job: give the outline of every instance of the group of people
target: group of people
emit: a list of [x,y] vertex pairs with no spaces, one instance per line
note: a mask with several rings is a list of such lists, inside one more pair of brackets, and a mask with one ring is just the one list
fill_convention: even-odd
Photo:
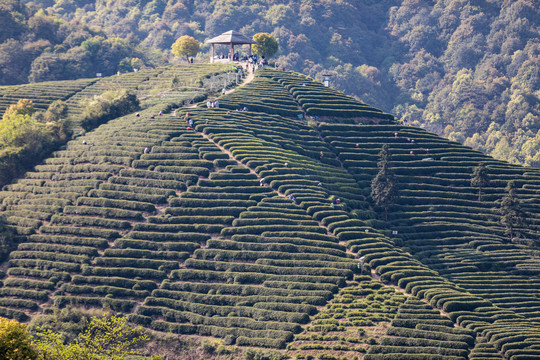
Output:
[[208,100],[206,104],[207,106],[207,108],[219,108],[219,102],[218,100],[212,101],[213,100]]
[[186,112],[185,116],[186,122],[188,125],[187,130],[195,129],[194,128],[194,122],[192,118],[190,116],[192,115],[188,112]]
[[334,210],[335,206],[335,205],[339,205],[341,204],[341,200],[339,198],[334,201],[336,202],[332,201],[330,205],[332,209],[333,208]]

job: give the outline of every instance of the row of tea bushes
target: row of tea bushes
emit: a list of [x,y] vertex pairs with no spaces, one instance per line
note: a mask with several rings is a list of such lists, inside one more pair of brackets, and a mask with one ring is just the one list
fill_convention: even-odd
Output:
[[336,118],[369,118],[387,121],[393,121],[394,117],[344,94],[343,93],[328,87],[324,87],[321,83],[317,82],[303,75],[290,72],[287,73],[273,70],[266,69],[262,71],[260,76],[267,77],[279,82],[295,99],[310,116],[320,116]]
[[376,344],[380,336],[384,335],[386,328],[395,315],[399,306],[405,301],[406,297],[393,288],[384,286],[381,282],[372,280],[368,275],[355,276],[355,280],[339,291],[335,298],[331,300],[325,308],[313,317],[311,324],[301,333],[296,335],[293,342],[287,346],[288,353],[298,359],[305,358],[309,355],[315,356],[322,350],[329,351],[332,356],[339,359],[344,358],[350,359],[367,351],[368,346]]
[[73,122],[72,126],[75,133],[81,129],[78,126],[85,108],[88,103],[88,99],[90,99],[112,89],[124,89],[132,92],[136,90],[140,84],[155,76],[163,70],[161,67],[156,69],[142,69],[138,72],[122,74],[104,78],[99,78],[91,84],[65,101],[68,107],[68,117]]
[[[74,304],[100,306],[106,301],[114,310],[127,311],[136,303],[132,300],[122,298],[144,297],[150,293],[134,285],[127,289],[103,282],[94,287],[90,281],[83,285],[69,283],[71,277],[89,273],[93,264],[99,262],[103,251],[107,252],[111,243],[132,227],[132,222],[144,220],[141,211],[154,212],[156,206],[166,201],[168,195],[175,194],[174,189],[164,193],[162,188],[152,189],[148,186],[136,187],[106,183],[105,179],[122,178],[122,172],[130,169],[123,165],[115,165],[99,162],[93,155],[94,151],[102,153],[104,148],[108,148],[110,156],[118,155],[132,160],[142,155],[143,149],[166,139],[170,126],[169,120],[161,119],[151,124],[152,129],[141,120],[132,115],[113,121],[82,138],[69,142],[65,150],[57,151],[52,158],[65,161],[50,161],[36,167],[34,174],[45,175],[21,180],[17,183],[6,187],[10,196],[3,199],[8,221],[22,228],[21,224],[31,224],[23,220],[37,218],[48,223],[38,228],[37,223],[30,229],[39,233],[30,237],[11,253],[7,279],[0,290],[6,299],[3,305],[19,309],[28,300],[35,301],[32,310],[39,310],[38,305],[47,302],[52,295],[56,305]],[[85,179],[67,180],[72,176],[76,178],[83,174],[94,175],[96,170],[105,176],[99,179]],[[13,202],[13,192],[25,195]],[[13,217],[21,219],[19,224],[13,223]],[[121,139],[116,138],[118,133],[125,134]],[[78,159],[77,165],[72,165],[72,159]],[[36,206],[40,211],[30,211]],[[72,194],[68,199],[65,194]]]
[[[324,241],[311,242],[309,237],[316,236],[323,238],[313,225],[302,225],[311,218],[297,206],[282,197],[266,197],[240,214],[230,227],[223,228],[220,238],[208,240],[205,248],[196,250],[193,257],[184,262],[186,269],[175,270],[171,274],[172,282],[164,283],[161,290],[156,290],[139,310],[140,316],[161,315],[168,322],[181,319],[198,325],[196,333],[206,334],[200,325],[211,325],[221,328],[229,341],[242,345],[273,347],[281,347],[298,329],[296,324],[304,323],[315,310],[314,305],[323,304],[331,295],[332,284],[341,282],[352,272],[346,267],[336,267],[335,262],[346,264],[344,249],[330,257],[324,254]],[[296,224],[287,230],[280,228],[276,231],[276,225],[282,222],[281,218],[263,217],[272,209],[282,214],[296,214]],[[270,338],[259,329],[277,329],[283,333],[275,338]],[[236,172],[228,188],[241,179],[238,175],[254,176],[248,172]],[[241,220],[254,219],[251,214],[257,214],[257,220],[264,220],[262,225],[247,223]],[[242,335],[241,328],[254,332],[254,339]],[[258,188],[268,194],[269,187],[261,186],[256,178],[252,178]],[[222,173],[216,173],[213,181],[224,181]],[[246,187],[239,186],[236,191],[241,194]],[[176,326],[172,324],[170,328],[173,332]],[[227,316],[226,320],[218,316]]]
[[[427,300],[433,305],[451,313],[452,320],[477,331],[497,328],[500,316],[513,319],[524,328],[536,326],[516,314],[526,313],[533,322],[537,317],[536,282],[523,282],[516,287],[524,290],[514,301],[517,289],[500,287],[496,289],[481,288],[480,282],[489,282],[491,278],[478,273],[483,280],[476,283],[467,279],[467,273],[497,269],[502,283],[511,283],[515,277],[520,278],[538,274],[533,259],[529,253],[512,244],[505,244],[504,228],[500,227],[496,201],[502,198],[507,180],[516,179],[518,186],[529,182],[535,184],[534,172],[500,162],[481,155],[457,144],[435,137],[422,130],[397,126],[320,125],[323,138],[332,145],[360,185],[369,191],[369,182],[376,172],[376,155],[384,143],[388,145],[391,153],[396,158],[391,162],[398,178],[400,198],[390,214],[389,228],[398,231],[403,244],[428,267],[444,275],[475,296],[466,295],[467,302],[460,299],[458,288],[442,290],[451,285],[435,277],[436,272],[424,271],[423,275],[419,268],[415,279],[394,273],[390,277],[383,273],[382,278],[398,282],[399,286]],[[472,170],[480,162],[486,162],[492,183],[484,191],[483,201],[478,201],[478,190],[470,186]],[[397,254],[388,253],[387,257],[377,261],[367,260],[380,272],[393,269],[406,274],[403,262],[398,262]],[[524,200],[524,209],[535,212],[538,195],[531,187],[518,189],[518,196]],[[470,157],[473,161],[442,165],[444,157],[458,152],[461,159]],[[352,243],[354,250],[367,255],[366,250],[373,251],[376,242],[371,246],[363,242],[358,244]],[[431,157],[436,160],[415,160],[418,154],[422,157]],[[515,327],[511,336],[519,336],[519,329]],[[509,311],[492,307],[491,302]],[[510,336],[505,339],[511,347]],[[538,226],[533,222],[531,231]],[[353,166],[357,162],[361,162],[362,166]],[[410,171],[409,164],[413,165],[414,171]],[[533,350],[524,349],[524,354]],[[389,263],[383,266],[381,260]]]
[[452,274],[449,278],[454,282],[460,286],[466,288],[472,293],[483,298],[488,299],[498,306],[512,311],[531,321],[537,322],[540,321],[540,305],[538,300],[540,296],[540,279],[518,274],[513,275],[506,272],[484,272],[476,271],[474,272],[463,272]]
[[81,80],[67,81],[43,82],[39,83],[10,86],[0,88],[0,117],[1,119],[5,111],[10,105],[15,104],[21,99],[28,99],[32,101],[35,108],[41,110],[45,110],[56,100],[65,100],[71,97],[75,94],[94,83],[97,79],[79,79]]
[[[499,218],[497,202],[504,196],[504,188],[508,179],[515,178],[519,186],[524,183],[534,181],[530,173],[525,174],[525,170],[483,157],[492,178],[491,185],[484,190],[483,201],[478,202],[478,190],[469,185],[473,167],[480,162],[481,157],[475,152],[441,139],[437,140],[430,134],[410,128],[395,126],[361,126],[338,125],[322,127],[325,139],[335,146],[345,164],[348,159],[355,159],[351,165],[364,157],[363,167],[348,166],[362,185],[368,189],[369,177],[364,175],[367,170],[373,176],[377,170],[374,155],[385,142],[393,155],[392,164],[396,172],[400,188],[400,195],[394,212],[389,215],[392,220],[391,225],[414,251],[434,257],[428,264],[435,266],[438,271],[453,271],[456,265],[455,253],[441,254],[450,258],[442,262],[440,256],[436,256],[432,246],[461,246],[470,240],[461,235],[490,239],[495,246],[505,241],[504,228],[498,225]],[[424,156],[429,156],[435,159],[442,158],[449,153],[461,152],[461,159],[472,156],[480,160],[465,165],[461,162],[457,165],[440,167],[441,160],[417,161],[401,159],[409,151],[419,151],[420,147],[424,152]],[[538,195],[533,191],[525,189],[518,189],[519,196],[524,198],[524,208],[532,213],[536,212],[534,202]],[[461,259],[467,262],[467,266],[490,263],[484,259],[488,254],[484,251],[471,253],[470,248],[465,247],[464,252],[469,252],[469,258]],[[511,267],[523,260],[523,255],[502,266]],[[410,164],[415,166],[415,173],[405,172],[401,173],[401,169],[407,169]],[[524,230],[524,234],[534,236],[530,230]],[[361,148],[356,148],[356,144],[362,144]]]
[[[50,295],[53,282],[58,290],[57,305],[77,302],[89,306],[107,306],[120,311],[135,311],[131,320],[156,330],[223,337],[227,343],[281,348],[314,316],[316,307],[324,305],[361,270],[422,299],[423,309],[402,312],[399,319],[394,319],[384,344],[385,349],[400,341],[400,351],[369,356],[404,358],[418,356],[416,347],[429,348],[435,342],[456,342],[458,351],[467,351],[473,345],[465,329],[446,332],[456,324],[474,331],[498,350],[517,356],[532,352],[538,337],[534,323],[498,306],[442,277],[432,266],[448,277],[456,268],[449,262],[473,254],[502,251],[486,232],[493,221],[494,211],[471,219],[474,228],[467,230],[467,223],[447,220],[474,202],[474,190],[467,183],[479,155],[422,131],[393,125],[357,126],[339,124],[310,127],[302,120],[261,113],[191,108],[196,131],[186,130],[182,119],[168,115],[141,122],[144,126],[106,132],[111,141],[100,138],[100,150],[114,150],[99,156],[126,158],[110,164],[119,167],[110,173],[87,167],[77,177],[96,173],[95,184],[85,197],[72,195],[57,207],[68,211],[34,236],[37,244],[20,248],[31,256],[50,246],[78,245],[77,254],[68,252],[36,258],[12,259],[27,262],[38,261],[38,265],[10,269],[8,299],[18,299],[18,306],[31,308]],[[392,211],[390,224],[370,217],[369,184],[376,171],[376,156],[385,139],[392,143],[400,166],[395,169],[400,180],[409,185],[408,204],[399,204],[403,212]],[[433,204],[423,196],[415,196],[414,190],[422,191],[423,186],[429,187],[430,197],[446,199],[439,209],[447,219],[439,230],[431,223],[414,232]],[[520,169],[490,162],[497,187],[518,174]],[[148,139],[152,151],[144,155],[139,145],[115,147],[124,134],[142,143],[147,133],[161,137]],[[331,317],[309,325],[318,331],[345,328],[348,320]],[[440,314],[435,308],[445,310],[449,317],[428,328],[416,328],[418,320]],[[427,155],[426,143],[442,157],[433,166],[415,156],[421,146]],[[94,226],[65,227],[62,218],[96,218]],[[71,166],[86,165],[75,161],[54,160],[43,166]],[[29,277],[58,274],[48,281],[24,282]],[[451,168],[451,160],[469,154],[471,160]],[[436,241],[448,232],[459,239],[454,243]],[[362,312],[352,309],[346,316],[358,316],[358,327],[364,320]],[[520,194],[535,195],[534,180]],[[139,152],[134,162],[118,150]],[[374,303],[391,294],[385,292],[369,297]],[[442,258],[448,265],[435,267],[436,262],[420,260]],[[335,344],[317,344],[328,351],[339,351]],[[16,203],[25,198],[13,190],[9,195]],[[393,227],[398,229],[402,239],[388,237]],[[346,294],[337,296],[344,304],[356,295]],[[78,213],[69,202],[76,201],[85,209]],[[476,235],[468,249],[463,237]],[[391,320],[392,307],[387,303],[389,312],[380,319]],[[116,214],[111,223],[101,221],[109,214]],[[129,196],[132,187],[148,188]],[[451,197],[444,194],[444,185],[453,189]],[[535,200],[532,196],[526,208],[535,209]],[[53,173],[60,180],[71,173]],[[31,181],[49,181],[51,178],[34,177]],[[25,313],[14,306],[1,309]],[[535,179],[532,171],[520,180]],[[426,332],[436,332],[437,339],[429,338]],[[498,189],[488,194],[494,198],[501,193]],[[58,271],[47,270],[50,261]],[[366,339],[361,348],[375,341]],[[480,215],[488,206],[478,206]],[[463,272],[468,263],[459,264]]]
[[160,71],[155,74],[155,76],[150,76],[147,81],[137,83],[137,95],[144,107],[159,105],[165,108],[177,107],[187,103],[195,103],[206,97],[208,93],[216,92],[222,86],[228,87],[234,85],[236,81],[236,74],[232,73],[230,64],[221,64],[223,63],[209,64],[200,63],[181,66],[167,66],[158,68]]
[[[329,226],[341,241],[350,241],[349,245],[354,252],[367,257],[367,261],[381,273],[383,281],[391,281],[397,283],[403,288],[431,301],[432,305],[456,314],[460,311],[468,311],[479,314],[484,312],[483,307],[492,311],[499,311],[489,306],[489,302],[465,292],[446,280],[438,276],[436,272],[421,264],[401,252],[392,252],[393,246],[392,241],[366,227],[362,221],[352,222],[345,219],[346,214],[341,213],[335,217],[329,217]],[[211,127],[208,131],[204,126],[200,127],[220,144],[233,151],[234,155],[245,161],[248,166],[252,166],[262,176],[267,174],[263,171],[270,169],[280,169],[287,171],[296,166],[286,166],[281,165],[288,160],[294,165],[298,164],[298,155],[281,151],[279,159],[275,153],[267,154],[261,145],[252,146],[254,153],[253,157],[242,157],[249,148],[240,146],[237,148],[232,136],[241,136],[244,140],[257,141],[257,133],[248,130],[257,129],[258,123],[257,118],[250,118],[249,127],[243,127],[243,121],[236,121],[235,133],[229,133],[217,132],[218,127]],[[336,211],[326,204],[326,208],[321,203],[323,197],[318,197],[311,203],[307,201],[300,204],[312,209],[314,215],[318,209],[321,213]],[[387,138],[395,139],[394,127],[386,126]],[[482,326],[488,328],[495,326],[493,320],[484,318]],[[303,162],[301,174],[305,176],[311,173]],[[350,149],[355,149],[359,140],[355,139],[349,143]],[[455,153],[454,144],[444,145]],[[343,225],[339,221],[333,222],[332,220],[341,218]],[[338,127],[343,132],[343,125],[334,125]],[[373,149],[372,153],[376,154],[380,149]],[[358,203],[351,203],[355,206],[363,206]],[[403,139],[412,147],[413,143]],[[326,188],[327,184],[322,183],[322,188]],[[474,323],[474,328],[481,325]],[[285,179],[282,185],[287,186]],[[354,133],[350,128],[347,132]],[[320,204],[315,206],[315,200]],[[434,139],[429,136],[433,144]],[[362,230],[369,230],[367,234]],[[255,154],[258,146],[259,152]],[[330,192],[325,192],[328,197]]]
[[[192,166],[190,162],[175,165],[176,170],[171,170],[169,166],[159,166],[142,162],[163,160],[164,162],[176,159],[181,154],[188,155],[192,160],[201,162],[205,153],[200,153],[190,133],[176,117],[168,115],[159,118],[166,123],[171,134],[181,135],[159,143],[146,154],[142,154],[139,159],[132,162],[133,168],[122,169],[118,176],[111,177],[109,182],[101,185],[99,190],[90,193],[88,198],[83,198],[86,204],[91,204],[89,200],[96,196],[104,201],[93,203],[94,208],[100,205],[111,206],[121,214],[126,211],[142,214],[141,221],[131,221],[130,232],[125,233],[89,265],[82,269],[82,276],[77,278],[77,283],[66,287],[64,296],[56,297],[57,305],[68,302],[89,306],[105,305],[115,307],[120,311],[130,312],[137,301],[143,302],[167,275],[171,270],[178,269],[194,250],[210,237],[206,232],[205,225],[198,223],[207,219],[199,216],[171,216],[163,211],[176,200],[193,189],[200,176],[200,166]],[[209,226],[221,228],[220,222],[230,223],[232,219],[208,219]],[[213,167],[212,162],[204,163],[207,177]],[[108,283],[111,276],[115,279],[113,286]],[[95,297],[104,296],[101,303]],[[136,284],[129,280],[134,277],[137,279]],[[112,297],[116,302],[110,303]]]
[[[15,183],[4,187],[4,191],[0,192],[0,197],[7,222],[15,227],[21,235],[31,234],[45,221],[50,221],[52,216],[58,213],[66,206],[86,204],[82,196],[96,197],[99,185],[110,177],[118,174],[135,159],[141,155],[143,149],[165,139],[166,135],[160,133],[158,122],[154,124],[157,128],[149,131],[142,119],[138,119],[138,124],[130,124],[135,118],[133,114],[109,123],[84,137],[68,142],[65,150],[57,151],[41,165],[37,165],[33,171],[26,174],[25,178],[19,180]],[[121,141],[113,139],[118,133],[122,133],[123,137]],[[102,158],[103,151],[107,151],[107,159]],[[62,221],[57,217],[57,221]]]
[[423,358],[447,360],[467,359],[469,350],[475,342],[474,332],[466,329],[455,327],[453,322],[448,318],[443,316],[429,305],[411,296],[400,308],[385,336],[381,338],[379,344],[370,348],[364,359],[368,360],[385,359],[414,359]]
[[[206,247],[195,251],[194,258],[185,262],[186,269],[174,270],[171,274],[172,279],[177,281],[165,285],[172,290],[155,290],[153,294],[156,300],[151,300],[154,310],[147,310],[147,304],[140,308],[138,320],[161,327],[167,322],[172,332],[178,327],[170,320],[173,314],[175,319],[185,318],[197,324],[227,325],[228,339],[243,345],[276,346],[276,339],[282,343],[298,330],[285,324],[272,326],[287,332],[282,338],[272,339],[261,336],[251,339],[237,336],[234,329],[214,316],[212,320],[203,316],[210,311],[221,311],[215,314],[226,314],[227,308],[184,307],[187,300],[209,304],[234,305],[239,314],[231,308],[230,322],[238,316],[255,316],[253,312],[244,313],[244,306],[275,312],[272,319],[266,312],[259,312],[255,322],[243,321],[236,322],[255,331],[263,326],[264,320],[299,323],[306,321],[306,315],[312,313],[314,305],[321,305],[331,296],[337,285],[342,285],[345,278],[350,277],[356,264],[347,259],[343,246],[339,246],[336,239],[331,237],[297,204],[302,194],[283,188],[286,194],[297,195],[295,201],[282,197],[271,196],[271,188],[280,187],[272,179],[270,186],[260,186],[260,180],[252,177],[253,186],[246,182],[246,176],[253,176],[246,167],[235,167],[231,175],[212,173],[209,180],[200,180],[196,189],[203,189],[210,183],[219,184],[221,189],[227,189],[227,198],[210,201],[191,196],[188,190],[165,211],[175,215],[180,211],[175,205],[187,205],[183,198],[190,198],[189,205],[217,203],[221,206],[232,205],[244,206],[249,204],[242,193],[247,192],[254,203],[227,227],[220,232],[222,237],[206,241]],[[198,130],[204,129],[216,143],[229,149],[238,156],[226,140],[241,142],[241,137],[234,133],[221,131],[214,133],[206,129],[218,129],[215,122],[224,118],[231,121],[231,126],[246,122],[245,113],[229,115],[223,110],[193,110],[192,115]],[[270,119],[261,118],[255,125],[270,129],[270,125],[264,120],[272,120],[281,126],[273,133],[280,136],[287,136],[284,124],[280,118]],[[322,200],[329,206],[327,195],[319,191],[313,200],[320,204]],[[257,288],[257,293],[247,297],[235,295],[240,291],[245,292]],[[220,199],[221,193],[212,194],[205,189],[203,193]],[[203,313],[197,316],[185,312],[189,310]],[[284,289],[295,294],[284,297]],[[197,325],[196,333],[201,334],[201,326]],[[326,243],[336,251],[327,251]],[[315,164],[313,160],[304,157],[305,161]],[[171,297],[179,300],[172,302],[166,299]],[[195,296],[192,291],[199,291],[200,295]],[[300,305],[306,302],[312,306]],[[291,161],[284,157],[283,162]],[[186,288],[186,281],[191,284]]]
[[[339,187],[333,185],[333,181],[343,182],[349,176],[337,177],[336,173],[341,175],[340,170],[334,169],[328,169],[328,165],[322,165],[307,159],[292,151],[277,151],[271,152],[267,150],[269,143],[264,149],[259,143],[257,132],[259,126],[263,126],[264,122],[255,117],[245,116],[242,120],[235,120],[236,126],[236,133],[225,133],[216,131],[217,127],[199,125],[204,132],[208,132],[212,139],[229,150],[238,158],[254,169],[263,178],[270,181],[269,185],[275,189],[293,196],[308,213],[327,225],[329,230],[336,234],[343,245],[348,240],[355,244],[365,243],[365,230],[370,230],[360,221],[351,219],[345,210],[346,203],[362,207],[364,203],[348,200],[336,206],[332,196],[332,190],[339,191]],[[436,274],[414,262],[410,257],[402,257],[402,262],[415,264],[410,271],[399,274],[408,278],[422,274]],[[378,263],[373,260],[373,265],[388,273],[384,279],[392,280],[391,275],[397,273],[396,269],[387,266],[388,261]],[[377,257],[383,256],[381,260],[388,255],[378,252]],[[436,284],[446,286],[441,278]],[[355,187],[354,182],[346,185],[351,189]],[[249,119],[249,126],[244,127],[244,122]],[[326,174],[332,172],[334,176],[326,178]],[[380,241],[374,247],[381,248]],[[239,133],[242,138],[242,144],[239,142]],[[282,176],[286,174],[295,174],[295,176]],[[312,175],[314,180],[306,181]],[[387,242],[387,246],[391,246],[391,242]],[[245,147],[246,142],[251,144]],[[225,115],[223,121],[228,119]],[[252,134],[249,130],[255,130]],[[208,269],[206,266],[200,269]],[[224,266],[217,269],[225,269]]]
[[262,76],[257,76],[254,80],[247,85],[239,88],[233,92],[219,98],[220,108],[232,110],[242,110],[246,107],[249,112],[261,112],[271,114],[276,114],[288,117],[295,117],[302,114],[302,111],[298,109],[298,105],[287,91],[280,86],[276,81],[270,78]]

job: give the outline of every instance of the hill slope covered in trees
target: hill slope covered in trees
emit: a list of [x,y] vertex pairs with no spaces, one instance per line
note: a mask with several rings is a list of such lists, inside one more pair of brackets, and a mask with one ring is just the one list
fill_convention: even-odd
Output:
[[[186,34],[203,41],[233,28],[251,36],[260,31],[274,33],[280,44],[279,63],[288,68],[308,74],[320,80],[323,72],[334,74],[332,81],[336,87],[405,120],[504,160],[539,166],[539,80],[539,9],[533,0],[443,1],[348,1],[309,0],[301,1],[209,1],[177,0],[98,1],[94,2],[37,0],[27,3],[34,8],[45,7],[50,15],[65,20],[65,24],[39,13],[23,21],[16,17],[18,26],[11,27],[13,40],[0,39],[0,67],[11,73],[16,81],[53,79],[80,74],[109,73],[158,63],[167,55],[175,39]],[[30,29],[23,42],[18,35],[22,27]],[[24,54],[24,61],[15,60]]]
[[[253,82],[219,98],[222,108],[195,107],[169,112],[166,102],[111,121],[71,142],[0,193],[3,220],[19,243],[9,255],[1,289],[0,315],[25,320],[52,308],[73,305],[111,309],[127,314],[132,322],[160,331],[222,338],[229,345],[277,348],[301,360],[317,354],[327,359],[362,357],[366,359],[470,359],[539,357],[540,328],[538,222],[540,171],[499,161],[419,128],[396,124],[389,115],[297,73],[261,69]],[[381,168],[379,154],[384,145],[391,156],[389,166],[396,180],[397,196],[388,209],[388,220],[371,197],[372,181]],[[489,178],[480,191],[470,179],[481,162]],[[524,221],[508,220],[511,208]],[[186,112],[194,127],[186,125]],[[162,110],[166,114],[149,118]]]

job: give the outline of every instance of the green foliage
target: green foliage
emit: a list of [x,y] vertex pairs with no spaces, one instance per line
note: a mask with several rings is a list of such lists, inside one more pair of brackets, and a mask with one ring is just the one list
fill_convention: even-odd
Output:
[[[98,28],[88,26],[81,22],[70,20],[61,20],[50,10],[44,10],[44,6],[28,6],[15,2],[2,2],[0,9],[0,17],[9,31],[4,31],[0,39],[0,85],[50,80],[73,79],[80,77],[93,77],[98,72],[107,75],[112,75],[121,68],[122,60],[126,58],[145,58],[143,53],[135,50],[135,44],[129,43],[117,38],[106,38],[104,32]],[[74,10],[75,3],[64,8]]]
[[141,343],[148,340],[148,336],[144,334],[140,328],[133,328],[128,325],[126,318],[114,316],[110,317],[92,317],[84,332],[79,334],[72,343],[65,344],[61,334],[48,330],[43,330],[37,333],[35,340],[36,348],[40,355],[40,359],[63,359],[116,360],[124,359],[127,355],[140,355],[140,351],[134,348]]
[[125,90],[120,90],[118,91],[107,91],[89,101],[83,113],[83,118],[81,125],[86,129],[91,129],[111,119],[122,116],[135,111],[139,109],[139,101],[135,95]]
[[60,334],[63,340],[69,342],[73,342],[77,336],[83,332],[88,325],[92,317],[105,317],[106,315],[104,311],[100,309],[94,309],[89,311],[81,308],[76,308],[71,306],[67,306],[61,309],[55,307],[51,314],[44,314],[33,317],[29,325],[30,332],[34,334],[45,330]]
[[473,173],[471,179],[471,186],[479,188],[478,189],[478,201],[481,201],[482,188],[484,188],[489,185],[490,179],[487,169],[484,163],[482,163],[473,169]]
[[35,112],[34,104],[31,100],[27,99],[19,99],[18,104],[13,104],[8,107],[4,113],[2,120],[5,120],[16,115],[27,115],[32,116]]
[[62,126],[57,126],[53,123],[48,125],[41,123],[30,116],[28,107],[24,106],[22,108],[14,111],[8,116],[4,115],[3,119],[0,123],[0,184],[4,184],[17,174],[31,166],[48,154],[63,137],[65,135]]
[[385,216],[385,220],[388,220],[388,209],[393,204],[397,197],[397,181],[391,168],[390,167],[390,161],[391,157],[387,145],[384,145],[379,155],[379,162],[376,164],[379,170],[377,174],[373,179],[371,185],[371,196],[375,202],[376,205],[382,207],[384,210]]
[[33,346],[29,333],[27,332],[26,325],[18,323],[16,320],[10,320],[0,317],[0,353],[3,359],[12,360],[33,360],[37,359],[37,353]]
[[58,121],[64,119],[67,115],[68,109],[67,105],[64,101],[60,100],[54,100],[48,108],[44,115],[44,120],[47,122],[53,122]]
[[505,228],[505,232],[509,237],[509,241],[514,241],[514,237],[519,237],[520,234],[518,229],[524,226],[526,222],[525,214],[522,209],[519,198],[517,198],[514,181],[509,181],[505,190],[507,193],[503,199],[502,199],[500,207],[501,223]]
[[253,45],[253,50],[255,54],[266,57],[266,58],[270,58],[276,54],[279,49],[279,45],[277,41],[271,34],[267,33],[258,33],[253,36],[253,40],[258,43]]
[[194,57],[198,53],[200,46],[199,42],[191,36],[185,35],[177,39],[175,43],[171,46],[172,52],[175,56],[180,57],[185,56],[189,62],[189,57]]

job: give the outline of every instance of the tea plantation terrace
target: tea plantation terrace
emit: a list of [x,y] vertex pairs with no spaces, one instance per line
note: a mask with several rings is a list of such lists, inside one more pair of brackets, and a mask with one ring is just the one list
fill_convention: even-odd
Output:
[[[323,353],[329,358],[402,359],[531,359],[540,356],[540,296],[538,251],[526,243],[509,243],[498,210],[508,180],[515,180],[520,201],[530,220],[526,228],[519,229],[526,239],[535,240],[538,232],[538,170],[503,163],[420,129],[397,125],[392,116],[315,82],[301,74],[264,69],[252,82],[220,98],[221,108],[197,107],[149,118],[167,107],[162,102],[141,112],[116,119],[75,140],[0,193],[3,217],[21,239],[17,249],[11,253],[0,292],[0,315],[24,321],[55,306],[107,307],[127,314],[132,322],[160,331],[218,337],[235,345],[280,348],[299,359]],[[399,196],[386,221],[377,220],[369,197],[371,180],[377,172],[378,152],[387,143],[399,185]],[[470,185],[471,174],[480,161],[486,164],[491,180],[480,202],[477,189]],[[196,130],[187,129],[184,112],[189,111]]]

